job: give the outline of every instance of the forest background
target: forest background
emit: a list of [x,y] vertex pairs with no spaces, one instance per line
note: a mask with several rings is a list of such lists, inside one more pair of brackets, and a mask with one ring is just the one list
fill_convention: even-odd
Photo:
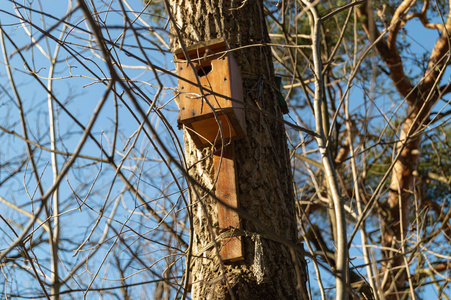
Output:
[[[1,64],[0,79],[0,207],[2,294],[7,298],[64,298],[147,299],[171,299],[189,297],[187,254],[193,241],[193,178],[185,170],[192,170],[186,158],[183,131],[177,128],[178,109],[175,100],[179,92],[174,63],[173,21],[175,1],[1,1],[0,10]],[[354,298],[395,299],[449,299],[450,239],[449,206],[451,185],[449,52],[450,4],[444,1],[326,1],[310,3],[306,1],[259,1],[266,21],[270,42],[254,40],[250,47],[270,49],[275,75],[281,78],[281,108],[271,117],[285,127],[292,177],[281,178],[291,184],[294,196],[297,230],[296,243],[305,250],[308,278],[301,276],[312,299],[336,297],[339,285]],[[231,12],[247,9],[253,1],[230,1]],[[264,89],[264,77],[255,79],[254,90]],[[285,101],[290,112],[281,117]],[[223,268],[213,274],[222,277]],[[262,125],[268,116],[261,113]],[[208,153],[198,161],[208,161]]]

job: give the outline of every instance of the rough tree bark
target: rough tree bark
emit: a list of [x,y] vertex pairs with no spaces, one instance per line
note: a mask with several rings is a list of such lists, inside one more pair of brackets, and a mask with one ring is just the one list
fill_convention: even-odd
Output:
[[[302,253],[302,245],[296,244],[297,238],[294,196],[290,163],[284,126],[269,114],[282,119],[282,114],[278,105],[273,66],[270,49],[264,44],[269,42],[262,1],[170,0],[167,7],[173,17],[171,45],[173,51],[181,47],[182,43],[186,46],[219,38],[224,38],[230,49],[237,49],[243,46],[252,45],[232,52],[240,68],[243,81],[243,92],[246,111],[247,137],[232,143],[236,156],[238,191],[241,213],[241,226],[247,232],[262,234],[242,237],[245,257],[243,261],[227,264],[222,264],[215,246],[205,250],[205,246],[218,235],[217,207],[214,198],[208,195],[204,190],[191,186],[191,211],[193,218],[193,243],[191,265],[192,299],[305,299],[307,294],[305,284],[305,264]],[[213,148],[198,149],[188,133],[184,128],[185,152],[188,171],[201,185],[214,191],[215,173],[212,156]],[[254,253],[256,248],[261,248],[260,255]]]

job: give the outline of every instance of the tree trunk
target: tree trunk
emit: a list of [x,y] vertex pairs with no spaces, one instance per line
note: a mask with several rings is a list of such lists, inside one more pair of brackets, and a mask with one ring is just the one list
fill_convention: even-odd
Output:
[[[219,234],[216,200],[202,189],[191,186],[190,191],[193,234],[192,258],[191,263],[192,299],[303,299],[307,298],[305,264],[302,252],[302,245],[297,244],[297,236],[295,212],[295,202],[285,130],[283,124],[268,115],[283,118],[277,101],[278,97],[270,48],[264,44],[269,42],[262,1],[170,0],[169,7],[173,17],[171,47],[174,51],[183,45],[187,46],[223,37],[230,49],[253,45],[233,52],[241,72],[247,131],[247,137],[231,143],[235,153],[237,182],[241,227],[248,235],[242,236],[244,260],[232,263],[222,263],[216,247],[204,248]],[[217,171],[214,167],[213,147],[198,149],[185,127],[184,132],[186,164],[190,175],[205,188],[214,190]]]
[[[411,202],[413,191],[414,176],[417,169],[419,158],[419,153],[420,137],[417,132],[419,122],[415,120],[418,115],[419,108],[414,108],[409,106],[410,113],[402,125],[398,146],[399,158],[395,163],[393,168],[388,199],[387,216],[384,220],[382,226],[383,231],[382,244],[384,246],[383,257],[383,272],[389,271],[387,280],[384,289],[387,293],[387,299],[398,299],[406,291],[407,274],[404,261],[405,255],[402,251],[402,249],[409,225],[409,217]],[[417,134],[415,138],[411,138],[413,133]],[[390,252],[389,248],[395,250]]]

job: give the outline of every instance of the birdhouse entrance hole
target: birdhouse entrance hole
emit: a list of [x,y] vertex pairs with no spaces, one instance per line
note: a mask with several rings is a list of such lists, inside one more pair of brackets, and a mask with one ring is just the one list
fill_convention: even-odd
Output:
[[210,65],[206,66],[200,66],[198,69],[197,73],[199,77],[202,77],[208,75],[208,73],[212,70],[212,66]]

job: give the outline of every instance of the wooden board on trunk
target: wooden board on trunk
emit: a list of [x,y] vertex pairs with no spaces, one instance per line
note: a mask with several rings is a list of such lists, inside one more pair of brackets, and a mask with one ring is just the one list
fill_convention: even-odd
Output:
[[[214,160],[215,174],[219,169],[218,179],[216,185],[216,196],[226,204],[234,208],[238,208],[239,202],[238,203],[236,176],[234,153],[233,145],[229,144],[223,148],[222,157],[220,151],[214,156]],[[241,236],[232,237],[223,239],[220,246],[221,247],[220,254],[222,259],[227,262],[232,262],[244,259],[242,245]],[[220,203],[218,203],[218,218],[219,226],[221,231],[232,231],[240,228],[240,220],[237,212],[228,208]]]

